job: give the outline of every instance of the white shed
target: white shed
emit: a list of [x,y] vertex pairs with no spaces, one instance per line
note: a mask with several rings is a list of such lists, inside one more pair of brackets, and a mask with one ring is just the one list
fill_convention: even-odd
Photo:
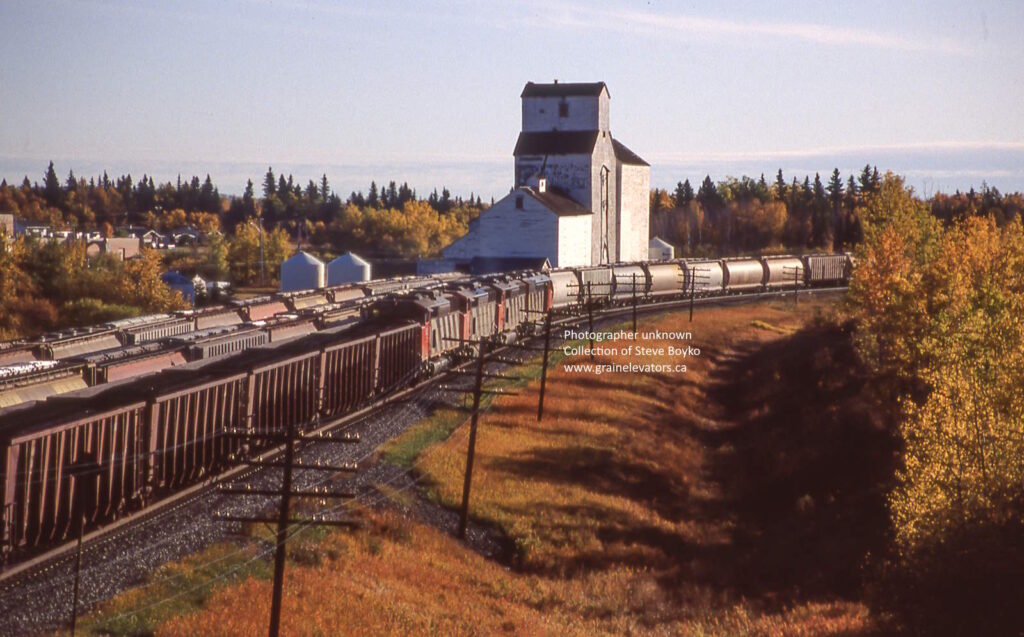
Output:
[[348,252],[331,261],[327,266],[327,285],[331,286],[357,282],[369,281],[371,277],[371,264],[353,253]]
[[672,245],[658,237],[653,237],[649,243],[649,260],[670,260],[674,258],[674,249]]
[[305,252],[301,252],[282,262],[280,272],[281,292],[315,289],[324,287],[325,267],[322,261]]

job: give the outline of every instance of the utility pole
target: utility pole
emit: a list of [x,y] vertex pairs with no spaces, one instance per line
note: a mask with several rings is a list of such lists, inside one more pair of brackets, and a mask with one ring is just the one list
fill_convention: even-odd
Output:
[[[336,472],[356,472],[356,466],[348,463],[338,466],[330,466],[319,464],[304,464],[295,460],[295,445],[298,440],[345,443],[358,443],[358,435],[345,434],[337,436],[319,434],[315,436],[306,435],[298,431],[293,421],[284,434],[253,434],[245,431],[229,432],[230,436],[254,439],[260,442],[285,442],[283,462],[265,461],[260,458],[245,463],[255,466],[268,467],[283,467],[283,477],[281,490],[256,490],[225,486],[220,489],[222,493],[242,495],[280,496],[280,506],[276,519],[277,524],[272,601],[268,634],[272,637],[279,637],[288,533],[289,526],[297,523],[333,526],[354,527],[359,524],[352,520],[335,520],[316,515],[310,520],[290,519],[290,509],[293,496],[318,498],[324,501],[329,498],[353,498],[354,494],[350,492],[329,492],[325,490],[293,491],[293,474],[295,469],[303,469]],[[222,521],[235,522],[255,522],[270,523],[275,519],[252,517],[218,516]]]
[[262,220],[262,215],[258,216],[259,230],[260,270],[260,283],[261,287],[265,287],[265,271],[264,248],[264,234]]
[[475,451],[475,447],[484,372],[484,366],[486,355],[487,341],[480,341],[474,388],[474,396],[467,455],[462,504],[460,516],[459,537],[465,540],[468,523],[468,513],[472,473]]
[[540,422],[543,417],[544,400],[546,387],[546,380],[549,357],[552,315],[550,310],[546,313],[545,322],[545,334],[543,358],[538,407],[537,421]]
[[632,275],[632,330],[635,335],[637,332],[637,311],[636,274],[635,271]]
[[83,536],[89,507],[88,498],[100,470],[95,452],[86,452],[80,456],[78,462],[71,468],[71,472],[74,477],[75,494],[73,519],[78,522],[78,533],[75,564],[70,629],[72,637],[76,634],[77,614],[79,603]]
[[689,316],[689,323],[693,321],[694,304],[695,292],[695,279],[696,267],[692,265],[690,276],[690,293]]
[[588,312],[589,342],[591,362],[595,359],[594,348],[594,329],[593,310],[592,289],[592,285],[589,280],[587,283],[587,308]]

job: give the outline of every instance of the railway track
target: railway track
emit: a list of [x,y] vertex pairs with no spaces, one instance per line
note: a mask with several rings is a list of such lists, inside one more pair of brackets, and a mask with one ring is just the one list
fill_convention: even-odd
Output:
[[[172,526],[190,518],[196,523],[195,513],[202,513],[222,483],[268,482],[272,484],[278,472],[270,469],[237,466],[176,493],[139,511],[90,532],[83,539],[83,558],[89,569],[101,568],[106,555],[118,552],[118,547],[141,542],[134,535],[143,529],[142,534],[148,537],[165,522]],[[454,373],[471,364],[467,362],[455,366],[443,373],[420,381],[414,385],[383,397],[357,411],[319,424],[313,433],[355,428],[364,429],[372,428],[380,416],[389,410],[402,412],[402,405],[414,405],[410,425],[451,394],[437,389],[442,382],[454,387],[468,380]],[[40,592],[47,587],[60,588],[74,566],[76,541],[69,541],[10,566],[0,574],[0,615],[14,606],[24,606],[24,593]],[[37,630],[45,625],[58,626],[71,612],[67,593],[57,591],[55,595],[38,597],[51,600],[66,598],[67,611],[51,613],[50,623],[43,617],[26,617],[24,622],[0,620],[0,634],[20,634],[27,627]],[[699,307],[745,304],[791,296],[792,290],[696,298],[693,303]],[[595,326],[605,325],[632,315],[632,305],[603,307],[594,313]],[[638,316],[690,307],[689,298],[637,305]],[[379,439],[360,432],[374,448],[358,460],[364,460],[373,455],[378,447],[399,432],[389,432]],[[845,287],[802,289],[800,295],[826,295],[846,292]],[[554,320],[552,326],[564,327],[586,323],[586,314]],[[303,446],[302,453],[309,454],[317,448],[337,447],[337,445],[319,445],[313,440]],[[110,595],[131,585],[130,580],[108,587]],[[264,451],[263,458],[272,458],[283,451],[283,446]],[[193,542],[184,541],[185,551],[171,551],[171,557],[190,552]],[[169,525],[170,534],[155,541],[173,544],[175,537]],[[214,537],[197,542],[200,547],[218,539]],[[86,606],[99,601],[86,597]]]

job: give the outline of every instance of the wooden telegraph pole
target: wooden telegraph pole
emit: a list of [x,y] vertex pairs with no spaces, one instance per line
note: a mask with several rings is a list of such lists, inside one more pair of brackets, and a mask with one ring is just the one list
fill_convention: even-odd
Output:
[[355,472],[357,467],[349,462],[339,466],[330,466],[319,464],[305,464],[295,460],[296,441],[307,440],[322,442],[357,443],[360,438],[355,434],[329,435],[319,434],[315,436],[302,434],[292,421],[284,434],[255,434],[248,432],[232,432],[227,435],[265,442],[285,442],[283,462],[265,461],[261,458],[244,463],[261,467],[283,467],[283,476],[281,490],[255,490],[225,485],[220,492],[235,495],[260,495],[281,497],[277,518],[219,516],[222,521],[235,522],[248,522],[277,523],[272,602],[268,634],[272,637],[278,637],[280,629],[286,550],[289,526],[293,524],[305,524],[347,527],[355,527],[359,524],[353,520],[337,520],[316,516],[309,520],[290,519],[292,497],[314,497],[323,500],[330,498],[354,498],[354,492],[329,492],[325,490],[293,491],[293,476],[295,468],[333,472]]
[[475,447],[484,372],[484,365],[486,356],[487,342],[482,340],[479,345],[479,352],[474,384],[474,395],[467,455],[462,504],[460,516],[459,537],[465,540],[468,523],[468,515],[469,503]]
[[635,271],[632,275],[632,330],[635,335],[637,332],[637,307],[636,274]]
[[80,455],[78,461],[71,469],[76,489],[73,518],[78,524],[78,533],[75,564],[70,629],[72,637],[76,634],[77,614],[79,603],[83,537],[90,506],[89,500],[90,492],[95,493],[95,486],[100,469],[96,452],[87,452]]
[[543,417],[544,401],[546,386],[546,380],[550,348],[550,343],[552,316],[550,309],[546,314],[545,321],[545,329],[544,348],[538,405],[537,421],[540,422]]

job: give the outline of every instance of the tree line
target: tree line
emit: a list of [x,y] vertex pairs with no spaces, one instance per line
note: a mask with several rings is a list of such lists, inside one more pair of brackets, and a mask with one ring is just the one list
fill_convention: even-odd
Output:
[[[824,183],[820,174],[787,180],[780,168],[771,183],[762,174],[758,180],[744,175],[739,179],[729,177],[715,184],[707,175],[695,192],[688,179],[679,183],[672,194],[663,188],[651,191],[651,235],[660,237],[673,244],[681,255],[705,256],[792,250],[819,250],[840,251],[849,250],[863,240],[863,214],[866,201],[879,190],[882,180],[876,167],[865,165],[858,175],[849,175],[844,179],[837,167]],[[981,191],[957,192],[951,195],[938,193],[925,202],[932,215],[948,224],[972,216],[993,216],[999,224],[1020,216],[1024,210],[1024,195],[1017,193],[1005,195],[983,183]]]
[[872,600],[879,609],[924,634],[1016,634],[1024,624],[1024,589],[1018,584],[1024,557],[1024,392],[1020,380],[1024,374],[1024,232],[1020,212],[1020,196],[1002,197],[993,189],[921,201],[899,178],[888,174],[859,210],[864,236],[847,301],[856,326],[856,346],[873,375],[869,385],[893,420],[903,455],[888,499],[892,544],[888,555],[873,556],[870,572],[874,575]]

